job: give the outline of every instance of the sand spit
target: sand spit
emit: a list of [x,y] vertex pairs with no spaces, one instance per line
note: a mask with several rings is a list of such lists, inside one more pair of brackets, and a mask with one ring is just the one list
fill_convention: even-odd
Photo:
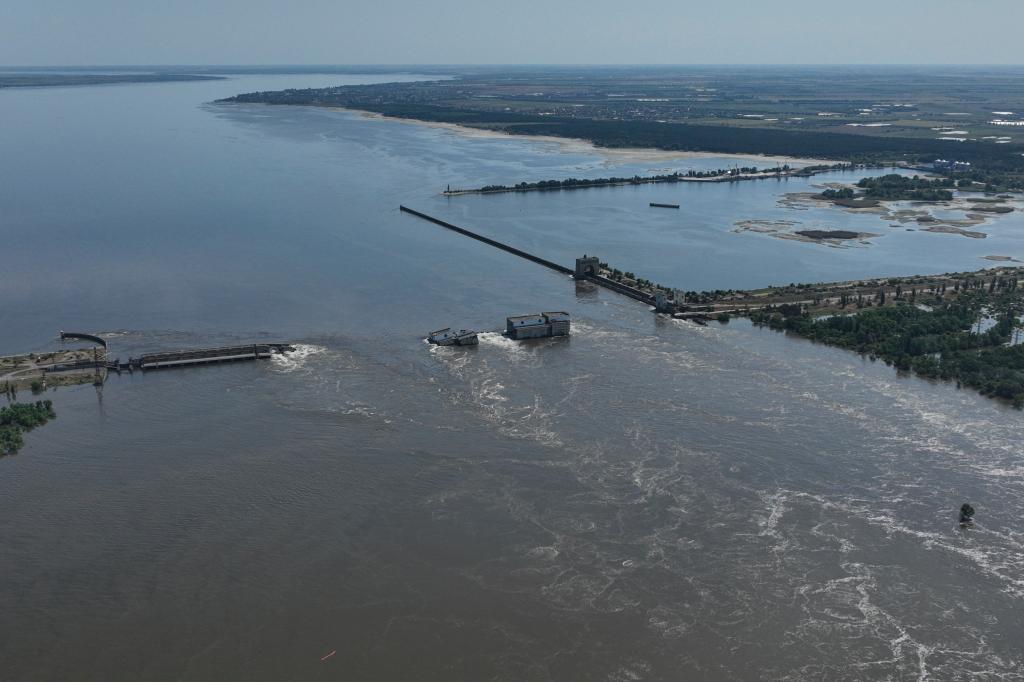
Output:
[[[850,248],[855,242],[864,245],[869,245],[868,240],[882,235],[873,233],[861,232],[851,232],[849,237],[836,238],[815,236],[800,233],[826,233],[830,230],[799,230],[793,229],[802,224],[798,221],[780,220],[764,220],[751,219],[735,221],[733,232],[739,233],[748,232],[768,235],[776,238],[802,242],[818,244],[835,248]],[[844,233],[847,231],[838,231]]]
[[937,233],[956,234],[967,237],[981,239],[986,238],[988,234],[981,232],[969,230],[953,225],[945,224],[940,224],[923,228],[924,231]]
[[801,223],[797,221],[781,220],[742,220],[734,222],[735,228],[733,231],[739,233],[748,231],[767,234],[787,231]]

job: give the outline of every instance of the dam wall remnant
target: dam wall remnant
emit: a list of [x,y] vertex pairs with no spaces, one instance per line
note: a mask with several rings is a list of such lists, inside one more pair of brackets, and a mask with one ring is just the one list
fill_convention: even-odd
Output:
[[573,275],[573,270],[498,241],[483,236],[455,225],[404,206],[400,206],[400,211],[410,214],[463,235],[495,247],[564,274]]
[[585,256],[576,260],[576,270],[566,267],[498,241],[483,236],[466,229],[404,206],[400,206],[401,211],[469,237],[549,268],[563,274],[571,275],[579,281],[589,281],[602,287],[650,305],[655,305],[654,297],[640,290],[612,280],[598,274],[600,267],[599,258],[592,256]]

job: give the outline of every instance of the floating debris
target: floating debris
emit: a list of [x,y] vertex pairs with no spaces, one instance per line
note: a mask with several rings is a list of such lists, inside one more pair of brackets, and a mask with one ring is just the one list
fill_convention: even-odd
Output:
[[967,528],[973,526],[973,517],[975,514],[975,509],[968,503],[964,503],[961,507],[959,513],[959,524],[961,528]]

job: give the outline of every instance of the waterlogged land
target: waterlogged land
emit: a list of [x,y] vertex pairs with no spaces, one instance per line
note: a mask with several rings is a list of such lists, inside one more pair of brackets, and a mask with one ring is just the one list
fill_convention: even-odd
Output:
[[[821,206],[833,207],[849,215],[875,216],[893,228],[901,228],[909,232],[919,231],[958,235],[976,239],[987,239],[992,229],[997,229],[1002,218],[1022,208],[1020,193],[1000,194],[982,193],[980,188],[970,181],[958,181],[954,178],[923,178],[890,174],[885,176],[864,178],[852,184],[832,182],[824,184],[822,192],[789,192],[779,199],[779,205],[799,211]],[[789,239],[798,221],[771,221],[748,220],[736,222],[737,231],[754,231]]]
[[[1009,402],[1019,409],[1024,408],[1024,345],[1019,343],[1024,324],[1024,297],[1018,287],[1019,272],[1009,277],[971,278],[956,282],[955,288],[925,289],[910,288],[909,293],[898,286],[888,295],[883,287],[872,297],[865,299],[860,293],[855,300],[844,294],[835,313],[822,318],[812,315],[821,312],[798,304],[764,307],[750,314],[755,323],[791,332],[809,339],[879,358],[899,369],[931,379],[942,379],[975,389],[984,395]],[[848,304],[854,312],[846,314]],[[887,294],[892,304],[886,306]]]

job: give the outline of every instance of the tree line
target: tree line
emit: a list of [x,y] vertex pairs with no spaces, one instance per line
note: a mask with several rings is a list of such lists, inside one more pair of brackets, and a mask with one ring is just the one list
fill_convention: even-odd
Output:
[[680,182],[685,179],[707,179],[763,173],[782,173],[790,171],[790,166],[786,164],[775,168],[760,169],[756,166],[709,170],[693,170],[648,176],[614,177],[586,179],[570,178],[559,180],[545,180],[534,182],[521,182],[514,185],[493,184],[470,190],[447,190],[448,193],[477,193],[569,189],[614,185]]
[[879,358],[899,369],[929,378],[956,381],[958,385],[968,386],[987,396],[1005,399],[1018,408],[1024,408],[1024,344],[1011,345],[1011,340],[1020,330],[1024,301],[1015,279],[994,279],[986,285],[982,280],[965,282],[954,300],[944,300],[941,294],[936,295],[933,308],[923,307],[901,300],[895,305],[885,306],[885,292],[881,289],[875,305],[851,314],[818,319],[810,317],[798,303],[755,311],[751,316],[754,323],[792,332],[809,339]]
[[8,406],[0,407],[0,456],[16,453],[23,445],[23,433],[44,424],[56,416],[51,400],[41,400],[34,403],[13,403]]
[[933,179],[929,179],[918,176],[909,177],[896,174],[888,174],[883,176],[862,178],[856,185],[865,190],[864,195],[869,198],[889,200],[947,201],[952,199],[953,195],[950,189],[956,187],[956,181],[950,177]]
[[[820,131],[661,122],[649,120],[616,120],[585,118],[545,117],[511,111],[486,111],[449,105],[442,100],[446,93],[436,93],[437,103],[427,103],[421,100],[426,94],[406,91],[392,85],[354,86],[244,93],[220,102],[349,107],[395,117],[471,125],[523,135],[541,134],[586,139],[601,147],[641,147],[676,150],[801,156],[811,158],[831,158],[860,163],[892,162],[896,160],[929,163],[950,153],[950,142],[917,137],[888,137]],[[957,159],[973,163],[976,168],[998,169],[1002,172],[1024,173],[1024,159],[1020,143],[997,145],[981,141],[967,141],[956,144]]]

